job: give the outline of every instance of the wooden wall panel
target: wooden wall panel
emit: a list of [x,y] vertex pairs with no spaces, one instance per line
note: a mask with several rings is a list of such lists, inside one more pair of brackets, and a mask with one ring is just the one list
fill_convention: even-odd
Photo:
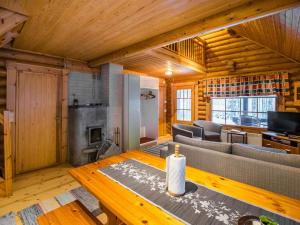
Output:
[[199,81],[198,84],[198,94],[197,92],[198,96],[198,114],[196,119],[199,120],[205,120],[206,118],[206,101],[203,94],[203,86],[201,81]]

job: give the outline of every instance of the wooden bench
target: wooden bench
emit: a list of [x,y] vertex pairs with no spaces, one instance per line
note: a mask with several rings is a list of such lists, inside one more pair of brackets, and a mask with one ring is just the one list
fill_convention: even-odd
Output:
[[78,201],[74,201],[74,202],[68,204],[52,211],[43,215],[39,217],[38,218],[38,224],[41,225],[104,225],[95,217]]

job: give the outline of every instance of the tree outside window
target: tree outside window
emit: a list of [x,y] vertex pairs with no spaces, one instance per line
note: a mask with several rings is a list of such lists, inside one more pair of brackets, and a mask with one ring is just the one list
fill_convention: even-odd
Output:
[[217,98],[212,98],[212,121],[217,123],[233,125],[253,126],[258,127],[267,127],[267,111],[276,111],[276,96],[258,96],[256,97],[239,97]]

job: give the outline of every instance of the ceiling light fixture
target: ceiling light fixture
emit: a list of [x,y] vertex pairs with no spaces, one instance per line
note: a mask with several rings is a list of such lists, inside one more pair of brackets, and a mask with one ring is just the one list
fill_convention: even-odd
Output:
[[170,76],[173,74],[172,70],[170,69],[168,69],[165,71],[165,75]]
[[172,65],[170,61],[167,61],[166,72],[165,70],[165,75],[170,76],[173,74],[172,69]]

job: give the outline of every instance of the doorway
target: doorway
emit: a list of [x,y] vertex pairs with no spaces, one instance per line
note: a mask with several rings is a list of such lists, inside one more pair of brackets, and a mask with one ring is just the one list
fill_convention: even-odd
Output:
[[[15,164],[14,166],[15,174],[18,174],[34,170],[48,167],[56,164],[60,161],[61,155],[61,150],[60,146],[61,138],[60,132],[61,130],[62,118],[61,114],[62,110],[61,84],[62,78],[62,70],[40,66],[29,65],[25,64],[14,64],[14,67],[9,69],[8,74],[8,94],[10,101],[7,106],[10,111],[15,112],[14,144],[14,152]],[[11,80],[15,80],[15,91],[10,84]],[[15,93],[15,100],[12,99],[13,93]]]

